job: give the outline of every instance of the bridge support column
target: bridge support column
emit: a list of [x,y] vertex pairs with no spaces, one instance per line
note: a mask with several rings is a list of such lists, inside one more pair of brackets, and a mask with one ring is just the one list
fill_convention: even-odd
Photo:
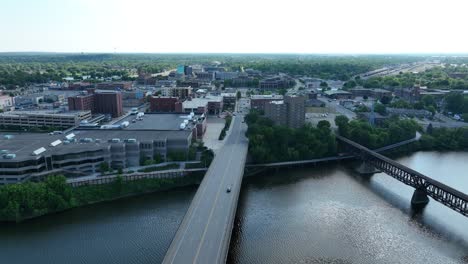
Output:
[[360,166],[356,168],[356,170],[359,174],[364,175],[370,175],[381,172],[382,171],[377,170],[374,166],[369,163],[370,162],[363,161],[360,165]]
[[429,203],[429,199],[427,195],[426,190],[422,188],[417,188],[414,192],[414,193],[411,200],[411,205],[415,208],[422,208]]

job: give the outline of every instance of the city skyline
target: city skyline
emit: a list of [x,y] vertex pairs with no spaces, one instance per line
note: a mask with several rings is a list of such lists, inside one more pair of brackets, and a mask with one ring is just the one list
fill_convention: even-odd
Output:
[[314,54],[468,54],[468,37],[463,34],[463,13],[468,4],[458,0],[442,5],[435,1],[423,1],[406,2],[399,0],[390,2],[361,0],[351,2],[338,0],[309,3],[305,1],[273,1],[266,5],[262,2],[240,1],[225,3],[210,0],[196,1],[160,2],[156,3],[146,0],[124,1],[105,1],[94,2],[89,0],[69,1],[46,0],[42,1],[21,0],[15,1],[3,1],[0,13],[0,32],[5,38],[0,48],[0,52],[21,52],[126,53],[279,53]]

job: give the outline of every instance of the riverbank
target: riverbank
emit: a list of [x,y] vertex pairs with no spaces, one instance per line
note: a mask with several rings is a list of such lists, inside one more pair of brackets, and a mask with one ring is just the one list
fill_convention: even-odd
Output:
[[125,181],[121,176],[109,184],[90,185],[86,185],[73,188],[66,182],[66,178],[62,176],[53,176],[49,177],[43,182],[36,183],[30,182],[19,184],[7,185],[0,187],[0,222],[19,222],[38,217],[92,204],[126,198],[127,197],[168,190],[175,188],[194,185],[198,185],[203,178],[204,173],[191,173],[184,177],[160,179],[156,178],[151,179],[147,178]]

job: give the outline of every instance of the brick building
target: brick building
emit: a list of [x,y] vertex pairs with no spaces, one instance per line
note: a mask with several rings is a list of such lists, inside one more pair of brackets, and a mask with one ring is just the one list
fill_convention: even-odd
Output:
[[179,101],[177,97],[170,97],[152,96],[150,99],[150,111],[153,112],[176,112],[176,103]]
[[94,115],[96,113],[101,114],[109,114],[113,117],[118,117],[123,115],[122,93],[115,91],[97,90],[92,94],[83,94],[71,97],[68,97],[68,106],[70,111],[74,111],[91,110]]

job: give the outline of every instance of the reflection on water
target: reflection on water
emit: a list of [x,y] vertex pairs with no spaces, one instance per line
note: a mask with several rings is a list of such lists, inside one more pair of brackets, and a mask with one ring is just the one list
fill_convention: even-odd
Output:
[[[468,252],[468,218],[467,218],[432,200],[422,213],[416,214],[411,210],[410,201],[414,189],[403,184],[384,174],[377,174],[369,178],[363,178],[344,166],[331,166],[282,171],[245,180],[241,196],[228,263],[466,263]],[[436,153],[418,153],[410,157],[399,159],[403,164],[420,171],[445,183],[456,184],[461,191],[463,186],[468,186],[468,179],[463,177],[463,159],[467,161],[468,155],[457,153],[448,153],[452,158],[443,157],[445,170],[440,165],[440,156]],[[424,163],[433,164],[437,160],[438,171],[427,168]]]
[[[413,189],[384,174],[377,174],[369,178],[362,178],[344,165],[329,164],[324,166],[292,170],[286,170],[244,180],[228,259],[228,263],[423,263],[468,263],[468,219],[432,200],[421,214],[415,214],[411,211],[410,204]],[[197,188],[190,187],[80,208],[18,224],[0,224],[0,263],[104,263],[157,263],[161,262]],[[447,153],[441,154],[429,152],[415,154],[398,160],[406,165],[467,193],[468,182],[465,164],[468,154],[462,153]]]
[[105,203],[98,204],[36,219],[18,224],[1,224],[0,229],[0,263],[4,264],[23,263],[110,263],[114,264],[151,263],[157,263],[161,262],[195,192],[196,187],[187,187],[168,192],[164,192],[136,197]]

